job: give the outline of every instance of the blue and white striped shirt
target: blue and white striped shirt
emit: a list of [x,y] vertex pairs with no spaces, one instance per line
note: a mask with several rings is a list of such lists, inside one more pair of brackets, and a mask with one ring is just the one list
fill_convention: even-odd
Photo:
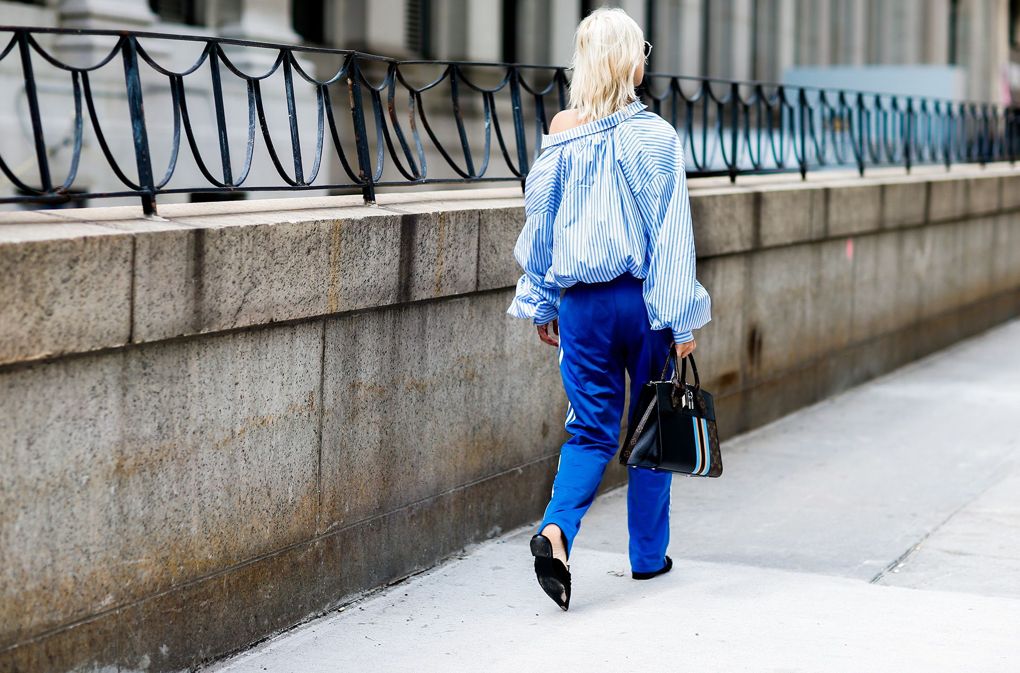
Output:
[[681,141],[670,124],[637,101],[607,117],[543,137],[542,152],[527,176],[525,187],[525,224],[513,252],[524,272],[517,285],[516,297],[507,312],[514,317],[532,319],[535,324],[546,324],[557,317],[561,289],[579,283],[605,283],[626,272],[643,280],[643,296],[652,330],[671,328],[676,343],[692,341],[692,331],[710,321],[711,301],[706,289],[695,278],[695,248]]

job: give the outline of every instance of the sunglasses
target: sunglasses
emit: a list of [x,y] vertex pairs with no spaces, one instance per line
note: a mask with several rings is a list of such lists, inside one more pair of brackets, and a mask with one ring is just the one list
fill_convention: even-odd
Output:
[[649,58],[652,50],[652,44],[646,40],[644,43],[644,56],[646,59]]

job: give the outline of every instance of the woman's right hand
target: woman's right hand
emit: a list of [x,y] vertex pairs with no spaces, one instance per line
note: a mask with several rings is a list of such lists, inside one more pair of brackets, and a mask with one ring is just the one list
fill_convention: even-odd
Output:
[[695,350],[697,344],[695,340],[680,344],[675,344],[676,355],[678,360],[680,360],[689,355]]
[[554,319],[549,323],[537,326],[538,336],[542,342],[551,346],[559,347],[559,340],[549,335],[549,327],[552,327],[553,334],[558,335],[558,319]]

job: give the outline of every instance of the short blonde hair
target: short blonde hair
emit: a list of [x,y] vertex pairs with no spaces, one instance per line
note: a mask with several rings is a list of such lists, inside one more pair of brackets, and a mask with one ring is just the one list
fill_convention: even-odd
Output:
[[581,21],[575,33],[575,50],[571,64],[573,72],[569,90],[569,106],[576,110],[579,121],[586,122],[606,117],[621,109],[637,98],[634,83],[635,72],[644,59],[644,36],[640,26],[620,8],[600,8]]

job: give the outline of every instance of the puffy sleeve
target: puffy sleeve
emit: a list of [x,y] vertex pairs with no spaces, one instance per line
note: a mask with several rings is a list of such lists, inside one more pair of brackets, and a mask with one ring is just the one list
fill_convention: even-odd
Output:
[[643,287],[643,295],[652,330],[671,328],[676,343],[685,343],[693,340],[692,330],[702,327],[711,320],[711,300],[707,291],[696,279],[696,256],[689,197],[681,142],[673,130],[662,149],[656,170],[634,196],[646,228],[648,271]]
[[525,223],[514,247],[514,257],[524,272],[517,284],[516,295],[507,312],[513,317],[530,319],[537,325],[545,324],[557,318],[560,292],[560,288],[545,278],[552,263],[554,222],[561,195],[561,183],[558,158],[559,148],[554,146],[544,152],[528,174],[525,184]]

